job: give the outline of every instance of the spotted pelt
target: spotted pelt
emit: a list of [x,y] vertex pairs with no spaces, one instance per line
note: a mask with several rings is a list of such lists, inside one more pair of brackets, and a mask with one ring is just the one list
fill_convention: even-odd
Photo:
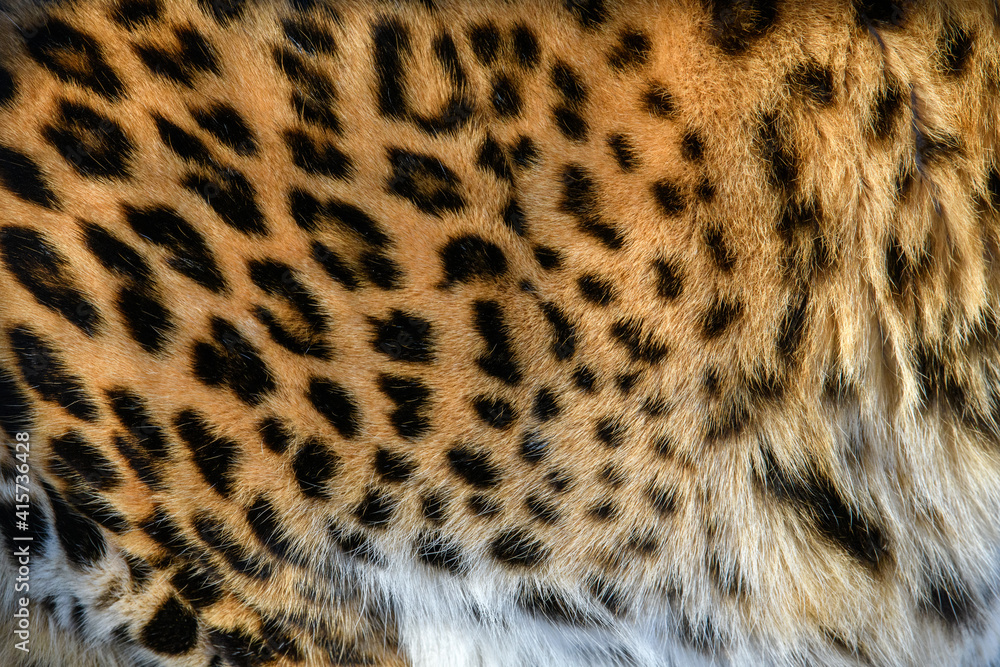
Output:
[[[1000,666],[1000,10],[995,2],[847,0],[422,0],[0,0],[0,568],[0,664],[21,666],[172,667],[371,665],[457,666]],[[30,653],[18,649],[22,597],[30,614]]]

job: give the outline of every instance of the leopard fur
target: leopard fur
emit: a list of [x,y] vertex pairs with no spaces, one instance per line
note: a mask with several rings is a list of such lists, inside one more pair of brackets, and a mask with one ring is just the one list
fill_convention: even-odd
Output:
[[[24,666],[479,665],[1000,666],[1000,10],[994,1],[840,0],[422,0],[3,0],[0,4],[0,507],[0,664]],[[21,597],[30,609],[30,652],[17,649]]]

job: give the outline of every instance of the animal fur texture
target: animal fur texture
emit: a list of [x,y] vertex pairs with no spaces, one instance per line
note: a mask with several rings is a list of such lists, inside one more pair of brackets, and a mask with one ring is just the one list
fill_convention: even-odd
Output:
[[[1000,12],[995,2],[667,0],[399,0],[0,0],[0,512],[0,664],[41,667],[374,665],[453,666],[999,666],[1000,486]],[[21,597],[28,597],[29,643],[18,648]]]

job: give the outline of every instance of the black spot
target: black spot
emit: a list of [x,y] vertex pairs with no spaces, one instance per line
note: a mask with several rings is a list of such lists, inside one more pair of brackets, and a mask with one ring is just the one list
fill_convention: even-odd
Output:
[[708,339],[712,339],[721,335],[742,315],[743,307],[741,301],[724,297],[720,297],[715,300],[705,313],[702,322],[703,335]]
[[6,68],[0,65],[0,107],[5,106],[16,96],[17,90],[17,85],[12,73]]
[[240,400],[251,406],[259,405],[267,396],[275,391],[276,385],[271,371],[260,356],[258,351],[239,331],[233,324],[218,316],[211,318],[212,342],[197,341],[192,348],[192,363],[194,375],[202,382],[210,386],[228,386]]
[[518,140],[511,148],[511,158],[520,168],[527,168],[534,165],[538,159],[538,150],[533,141],[529,137],[521,135]]
[[271,502],[263,496],[258,496],[246,510],[247,522],[255,536],[270,553],[281,559],[289,559],[292,555],[293,547],[281,526],[277,515],[277,511]]
[[494,559],[503,564],[517,567],[532,568],[542,563],[548,556],[548,549],[527,530],[520,528],[512,528],[500,532],[490,543],[490,552]]
[[155,75],[186,86],[190,88],[194,88],[194,78],[197,74],[206,73],[220,74],[221,70],[216,52],[206,38],[191,26],[174,29],[179,45],[179,49],[170,50],[148,45],[137,45],[135,49],[140,58],[149,70]]
[[929,165],[937,163],[961,153],[961,144],[958,137],[946,134],[942,135],[931,132],[917,131],[915,140],[918,159],[918,165]]
[[656,275],[657,294],[665,299],[671,300],[679,297],[683,290],[682,272],[675,262],[660,259],[654,260],[653,265]]
[[727,55],[738,55],[747,50],[753,42],[768,32],[778,20],[777,0],[706,0],[711,16],[710,32],[714,43]]
[[735,252],[725,238],[723,231],[722,226],[718,224],[713,224],[706,228],[703,235],[703,240],[708,248],[711,257],[713,261],[719,269],[724,272],[730,272],[736,264],[737,257]]
[[893,81],[888,80],[876,95],[871,112],[870,131],[876,140],[883,141],[889,138],[893,130],[897,116],[899,116],[904,104],[904,99],[902,91]]
[[454,541],[432,533],[426,533],[418,536],[414,544],[415,554],[419,560],[429,565],[446,571],[455,576],[465,571],[465,566],[459,545]]
[[551,525],[557,523],[561,517],[556,503],[549,499],[546,499],[536,495],[530,495],[525,501],[525,507],[533,519],[545,525]]
[[636,384],[641,378],[641,372],[623,373],[618,374],[615,379],[618,389],[624,394],[629,394],[634,388]]
[[618,488],[627,481],[627,474],[622,470],[608,463],[601,471],[598,476],[599,481],[603,482],[612,488]]
[[612,133],[607,138],[607,144],[611,150],[620,168],[625,172],[630,172],[634,170],[638,164],[638,159],[636,152],[629,139],[624,135],[620,133]]
[[344,387],[330,379],[313,377],[310,381],[307,397],[316,410],[329,421],[344,438],[351,439],[358,435],[361,427],[360,420],[360,409],[355,399]]
[[573,357],[576,350],[576,328],[565,313],[556,305],[550,302],[539,304],[542,311],[552,328],[554,336],[551,349],[557,360],[564,361]]
[[96,224],[84,223],[82,226],[84,234],[84,241],[87,248],[105,269],[122,277],[128,278],[137,283],[146,283],[152,281],[152,271],[147,261],[137,251],[117,237]]
[[558,250],[547,246],[538,245],[533,248],[533,253],[540,266],[547,271],[558,270],[562,264],[562,257]]
[[161,352],[176,329],[172,314],[164,305],[161,296],[149,286],[144,284],[123,286],[119,291],[116,303],[119,312],[123,316],[128,333],[147,353],[154,354]]
[[874,28],[889,29],[902,27],[906,20],[906,14],[911,3],[910,0],[854,0],[853,4],[858,22],[862,26],[869,25]]
[[707,395],[713,398],[718,398],[720,392],[722,388],[723,381],[720,377],[718,369],[711,367],[705,369],[702,380],[702,384]]
[[321,70],[313,66],[297,52],[289,48],[277,47],[272,52],[274,63],[288,78],[293,85],[290,101],[292,107],[301,120],[338,135],[342,135],[342,125],[335,108],[337,96],[333,81]]
[[615,296],[615,291],[613,285],[607,280],[592,274],[586,274],[581,276],[577,280],[577,285],[583,297],[587,300],[601,306],[606,306],[614,300]]
[[469,38],[473,52],[481,64],[485,65],[492,65],[495,61],[501,46],[501,36],[495,24],[491,22],[486,22],[472,27],[469,32]]
[[507,157],[503,149],[491,135],[487,134],[479,148],[476,164],[482,169],[492,172],[495,177],[511,182],[513,178],[510,166],[507,161]]
[[587,29],[598,29],[608,18],[608,14],[607,9],[603,0],[564,0],[564,5],[568,11],[572,12],[574,16],[581,26]]
[[506,75],[498,74],[493,80],[490,98],[494,109],[499,117],[506,119],[517,117],[521,112],[523,104],[521,95],[515,81]]
[[495,487],[501,481],[501,471],[490,459],[488,452],[474,448],[470,445],[460,445],[448,450],[447,457],[452,471],[469,484],[478,488],[488,488]]
[[545,439],[537,432],[529,431],[522,436],[519,449],[520,455],[528,464],[535,465],[544,459],[548,453],[551,446],[549,442]]
[[173,420],[174,427],[177,433],[190,450],[195,463],[210,486],[224,497],[230,497],[236,478],[236,471],[240,458],[240,449],[238,443],[213,433],[211,426],[202,415],[190,408],[179,413]]
[[802,292],[790,298],[780,325],[776,342],[777,350],[785,360],[790,361],[798,351],[806,328],[806,319],[809,296],[807,292]]
[[0,427],[13,439],[18,432],[26,431],[32,426],[35,415],[28,396],[20,387],[13,372],[0,365]]
[[506,324],[499,302],[494,301],[476,300],[473,304],[475,328],[486,344],[486,353],[477,358],[478,365],[486,373],[510,385],[518,385],[523,377],[511,345],[510,327]]
[[154,491],[164,491],[166,488],[160,468],[154,464],[150,454],[140,446],[136,446],[133,440],[120,434],[115,434],[114,439],[115,448],[134,472],[138,480]]
[[601,577],[592,577],[588,583],[588,587],[589,591],[599,603],[605,607],[612,615],[618,617],[623,616],[627,613],[628,609],[624,593],[609,581]]
[[627,426],[613,417],[607,416],[598,420],[595,425],[595,434],[599,442],[610,448],[617,448],[625,443],[627,435]]
[[587,89],[577,73],[568,65],[562,62],[558,62],[552,66],[551,75],[552,86],[556,88],[566,103],[570,105],[576,105],[583,104],[587,98]]
[[316,498],[328,498],[329,494],[325,485],[337,474],[340,468],[340,458],[322,441],[317,438],[311,438],[303,444],[296,454],[292,464],[292,469],[300,489],[305,496]]
[[519,236],[524,237],[527,233],[527,220],[523,209],[517,199],[511,198],[505,207],[502,214],[502,218],[505,224],[515,233]]
[[187,160],[204,165],[211,165],[212,158],[207,146],[197,137],[157,114],[153,115],[161,141],[177,155]]
[[596,185],[592,175],[579,165],[572,164],[564,167],[561,174],[563,186],[563,196],[559,205],[561,210],[577,218],[579,228],[584,232],[593,236],[610,249],[615,250],[622,248],[624,240],[619,230],[602,219],[598,210],[598,197]]
[[926,613],[935,615],[950,628],[957,629],[964,625],[976,614],[976,604],[971,590],[952,573],[942,572],[933,578],[921,602],[921,608]]
[[352,269],[343,259],[327,246],[318,241],[313,241],[311,248],[311,255],[314,260],[321,265],[328,275],[347,289],[352,291],[360,287],[360,281]]
[[703,141],[699,134],[693,130],[687,130],[682,138],[681,145],[681,153],[684,158],[691,161],[698,162],[702,160],[704,156],[704,146]]
[[752,418],[751,407],[744,393],[740,392],[726,395],[721,402],[704,416],[704,436],[707,441],[713,442],[738,436],[744,432],[751,422]]
[[261,580],[269,578],[271,571],[270,565],[245,549],[225,527],[222,521],[206,512],[202,512],[193,518],[193,526],[199,538],[203,541],[213,550],[220,554],[231,567],[238,573]]
[[664,214],[668,216],[675,216],[684,210],[686,204],[680,187],[673,183],[663,180],[653,182],[651,189],[655,200]]
[[630,27],[621,32],[618,43],[608,55],[608,61],[611,67],[618,70],[640,67],[647,63],[652,47],[650,40],[646,34]]
[[428,494],[421,499],[421,515],[428,521],[433,524],[442,524],[447,518],[448,499],[442,493],[436,492]]
[[69,261],[47,238],[32,228],[13,226],[0,227],[0,256],[13,278],[30,292],[37,302],[60,315],[91,337],[97,333],[102,323],[102,318],[96,307],[77,286],[76,279],[69,270]]
[[597,621],[592,617],[590,613],[577,605],[557,590],[540,586],[525,590],[516,602],[531,615],[542,618],[550,622],[579,627],[586,627],[594,625]]
[[560,408],[557,395],[552,389],[543,387],[536,393],[533,406],[533,416],[540,421],[547,421],[557,416],[560,412]]
[[[107,543],[103,534],[96,523],[82,514],[65,500],[62,495],[44,480],[42,484],[52,507],[54,528],[61,546],[71,564],[78,567],[93,566],[103,559],[107,551]],[[37,520],[39,514],[35,513],[32,520]]]
[[86,421],[96,421],[100,412],[97,404],[85,389],[83,380],[71,374],[51,343],[27,327],[18,327],[8,331],[11,347],[20,371],[26,385],[46,401],[60,406],[76,418]]
[[[219,659],[219,666],[223,664],[222,660],[226,660],[225,664],[234,667],[254,667],[274,661],[275,656],[271,648],[260,639],[241,628],[230,630],[225,630],[218,628],[211,628],[208,633],[210,645],[214,648]],[[212,0],[199,0],[207,2]]]
[[677,493],[670,488],[653,485],[646,488],[646,497],[655,512],[662,517],[667,517],[673,514],[677,508]]
[[397,407],[390,413],[390,420],[397,434],[401,437],[409,439],[417,439],[427,434],[431,426],[429,414],[431,407],[430,401],[431,391],[421,379],[383,374],[378,377],[379,388]]
[[383,556],[367,536],[360,532],[350,531],[331,523],[329,529],[334,542],[345,555],[369,564],[381,565],[384,561]]
[[194,547],[184,535],[189,531],[183,531],[172,518],[161,509],[157,508],[148,518],[141,522],[139,528],[157,543],[167,549],[171,554],[178,555],[191,551]]
[[255,285],[268,295],[283,299],[303,317],[313,335],[325,332],[328,328],[328,322],[319,301],[302,282],[293,268],[275,260],[251,260],[247,266],[249,276]]
[[819,533],[843,549],[854,558],[872,569],[878,569],[880,562],[889,559],[889,548],[881,528],[872,520],[848,505],[830,479],[814,468],[793,475],[779,464],[771,450],[766,447],[763,451],[763,470],[761,480],[764,488],[779,499],[789,503],[810,517]]
[[355,510],[355,516],[362,525],[374,528],[385,528],[392,516],[398,504],[396,499],[384,492],[376,489],[370,489]]
[[198,617],[189,606],[180,601],[176,596],[172,595],[157,608],[154,615],[140,630],[140,640],[145,647],[155,652],[166,655],[182,655],[191,651],[198,642]]
[[503,507],[502,503],[498,498],[489,496],[485,494],[474,494],[467,499],[467,506],[469,510],[476,518],[485,519],[489,519],[498,515],[503,511]]
[[642,99],[644,108],[651,114],[657,117],[665,119],[672,119],[676,117],[677,113],[677,108],[673,96],[665,86],[659,83],[651,83],[644,93]]
[[564,105],[560,105],[553,109],[553,116],[557,127],[564,136],[573,141],[581,142],[586,141],[587,137],[588,125],[581,115],[572,109]]
[[460,89],[467,85],[465,74],[458,57],[457,49],[453,39],[448,32],[444,32],[434,38],[433,44],[433,48],[435,55],[442,66],[447,73],[454,87]]
[[28,51],[33,58],[59,78],[69,83],[77,83],[113,101],[118,100],[125,92],[123,84],[104,57],[102,48],[96,39],[79,31],[60,19],[50,17],[48,22],[26,35],[25,42]]
[[220,293],[226,290],[226,283],[204,238],[199,231],[173,209],[165,206],[157,206],[141,209],[126,205],[124,208],[125,216],[133,231],[148,242],[168,250],[174,255],[166,261],[169,266],[212,292]]
[[414,153],[392,147],[388,151],[388,156],[393,172],[388,181],[388,188],[391,193],[409,200],[420,210],[426,213],[440,217],[445,212],[456,212],[464,209],[465,203],[459,189],[459,177],[438,158],[427,155]]
[[586,392],[591,393],[595,391],[597,379],[596,373],[590,368],[586,366],[581,366],[574,371],[573,378],[574,383],[577,387]]
[[404,482],[411,478],[417,468],[417,464],[413,457],[400,452],[393,452],[381,446],[376,452],[374,459],[374,467],[377,474],[384,480],[388,482]]
[[41,130],[42,135],[81,176],[92,178],[127,179],[132,175],[130,165],[135,149],[132,142],[118,123],[83,104],[63,100],[58,103],[56,121],[45,125]]
[[695,193],[698,199],[703,202],[709,202],[715,197],[715,186],[711,183],[707,177],[704,177],[695,188]]
[[435,356],[435,336],[428,320],[393,308],[387,319],[378,319],[371,316],[368,321],[373,330],[372,345],[376,350],[396,361],[416,362],[425,363],[433,361]]
[[58,205],[58,199],[46,183],[43,173],[37,163],[29,156],[16,150],[0,145],[0,183],[8,190],[23,200],[45,207],[53,209]]
[[938,56],[941,69],[949,76],[954,77],[962,76],[972,52],[974,37],[965,27],[949,21],[939,41],[939,52]]
[[192,116],[201,128],[241,156],[254,156],[258,150],[254,134],[247,123],[235,108],[226,103],[216,103],[203,108],[191,110]]
[[386,20],[373,25],[374,61],[378,78],[378,90],[379,112],[383,115],[391,118],[404,119],[408,113],[403,81],[403,58],[410,50],[409,32],[398,20]]
[[512,405],[501,399],[491,398],[480,396],[473,400],[473,406],[481,420],[490,426],[500,430],[504,430],[510,426],[516,419],[517,415]]
[[154,420],[145,403],[139,396],[125,389],[116,388],[106,392],[112,410],[118,419],[128,430],[143,451],[156,459],[162,459],[168,456],[168,445],[163,428]]
[[262,440],[269,450],[279,455],[283,454],[289,447],[293,439],[293,435],[286,423],[274,416],[263,419],[258,425],[256,429],[260,432]]
[[[381,225],[368,214],[359,208],[351,204],[335,200],[329,200],[321,211],[337,222],[339,226],[359,237],[364,243],[376,249],[387,249],[391,244],[390,238],[383,230]],[[315,231],[317,226],[313,221],[313,216],[310,216],[310,221],[307,225],[300,222],[300,226],[309,231]],[[304,197],[310,196],[306,193],[299,192],[299,196]]]
[[439,251],[442,260],[445,277],[444,286],[448,287],[456,283],[466,283],[478,279],[487,279],[501,277],[507,270],[507,258],[499,246],[476,235],[469,234],[451,239]]
[[633,318],[619,320],[611,328],[610,332],[613,338],[627,349],[632,359],[652,363],[658,363],[666,357],[670,350],[666,342],[656,339],[652,333],[646,330],[642,321]]
[[534,69],[538,64],[540,57],[540,48],[537,39],[531,29],[526,24],[516,24],[512,30],[512,40],[517,60],[522,67],[529,70]]
[[217,603],[222,597],[223,593],[219,573],[198,569],[193,565],[189,564],[180,568],[171,579],[171,583],[180,595],[196,610]]
[[799,164],[798,157],[789,143],[787,126],[775,113],[769,113],[764,116],[758,129],[758,145],[761,158],[765,163],[769,180],[773,187],[786,194],[793,191],[798,180]]
[[53,438],[50,443],[53,453],[70,467],[91,486],[97,490],[105,492],[113,489],[121,484],[122,478],[115,465],[96,447],[89,442],[77,431],[70,431],[60,436]]
[[286,19],[282,21],[283,30],[286,38],[299,50],[313,56],[321,54],[332,55],[336,54],[336,45],[330,33],[318,25],[300,20]]
[[241,18],[246,8],[246,0],[198,0],[198,4],[202,11],[209,15],[222,26],[227,26],[234,21]]
[[793,91],[817,104],[824,106],[831,104],[834,99],[833,73],[831,69],[814,61],[808,61],[801,64],[791,71],[788,76],[788,81]]
[[320,176],[326,176],[337,179],[346,180],[350,178],[354,172],[353,160],[338,147],[329,141],[314,138],[302,130],[286,130],[283,135],[284,141],[292,156],[292,160],[295,165],[307,173]]
[[359,259],[360,265],[369,281],[381,289],[386,290],[399,289],[402,285],[403,272],[396,261],[386,254],[379,251],[369,250],[362,253]]

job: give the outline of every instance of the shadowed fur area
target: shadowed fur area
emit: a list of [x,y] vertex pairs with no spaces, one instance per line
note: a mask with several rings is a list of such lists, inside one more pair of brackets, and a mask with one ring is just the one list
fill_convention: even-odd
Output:
[[[1000,666],[1000,7],[995,1],[763,0],[0,0],[0,518],[0,664],[21,667],[312,667],[348,665],[435,667]],[[30,652],[18,648],[16,610],[30,610]]]

